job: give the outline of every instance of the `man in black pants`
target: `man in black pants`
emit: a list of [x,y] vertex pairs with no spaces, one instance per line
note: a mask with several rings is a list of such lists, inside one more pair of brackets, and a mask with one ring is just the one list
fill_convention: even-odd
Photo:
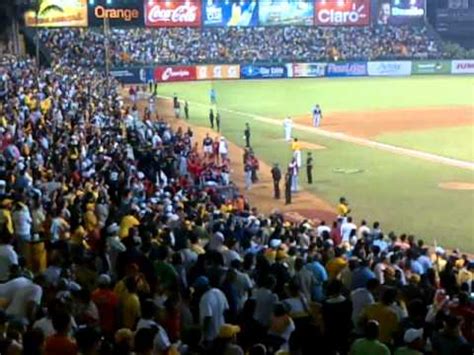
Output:
[[250,139],[251,135],[249,123],[247,122],[245,125],[244,136],[246,143],[246,148],[250,148]]
[[274,198],[276,199],[280,199],[280,188],[279,184],[282,176],[281,171],[277,163],[275,163],[271,171],[273,181],[274,193]]
[[312,174],[313,170],[313,160],[312,153],[310,152],[308,152],[306,162],[306,166],[307,180],[308,184],[312,184],[313,182],[313,178]]
[[188,120],[189,120],[189,108],[188,101],[185,101],[184,107],[184,111],[185,119]]
[[292,179],[292,175],[290,171],[291,170],[288,170],[285,176],[285,204],[291,204],[291,195]]
[[216,122],[217,133],[218,132],[220,132],[220,123],[221,125],[220,113],[218,112],[216,112],[216,118],[215,116]]
[[214,114],[212,108],[209,113],[209,117],[210,125],[211,129],[214,129]]

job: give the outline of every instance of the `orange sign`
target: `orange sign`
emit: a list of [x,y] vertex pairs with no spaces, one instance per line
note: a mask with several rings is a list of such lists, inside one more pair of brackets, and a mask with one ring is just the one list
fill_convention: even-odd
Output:
[[[25,12],[25,25],[32,27],[87,27],[88,23],[87,4],[87,0],[48,0],[42,2],[37,20],[34,11],[29,11]],[[50,5],[54,5],[63,10],[55,9],[55,8],[45,11]]]
[[196,67],[197,80],[211,80],[232,79],[240,79],[240,65],[201,65]]

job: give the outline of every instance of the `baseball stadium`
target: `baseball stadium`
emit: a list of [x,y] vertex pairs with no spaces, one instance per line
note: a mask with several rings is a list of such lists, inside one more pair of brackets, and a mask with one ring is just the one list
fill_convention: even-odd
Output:
[[0,4],[0,330],[0,354],[307,355],[430,355],[473,354],[474,346],[474,0],[17,0]]

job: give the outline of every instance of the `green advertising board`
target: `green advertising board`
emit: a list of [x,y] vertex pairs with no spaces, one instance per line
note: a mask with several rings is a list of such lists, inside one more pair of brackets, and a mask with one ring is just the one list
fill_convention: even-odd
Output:
[[412,74],[415,75],[444,74],[450,74],[451,70],[451,61],[447,60],[426,60],[422,61],[412,61]]

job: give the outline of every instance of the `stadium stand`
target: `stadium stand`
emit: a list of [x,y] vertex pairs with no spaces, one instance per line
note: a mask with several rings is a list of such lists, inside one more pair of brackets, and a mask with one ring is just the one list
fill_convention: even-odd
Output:
[[[454,52],[445,50],[445,45],[424,26],[343,27],[315,27],[279,26],[281,27],[217,28],[161,28],[153,29],[135,28],[131,29],[113,28],[108,36],[111,63],[118,66],[129,65],[177,64],[218,63],[315,61],[334,60],[364,60],[387,59],[450,59]],[[40,32],[42,42],[58,57],[83,65],[103,66],[105,61],[104,48],[104,34],[98,29],[45,29]]]
[[[99,73],[84,66],[56,66],[52,69],[37,69],[32,61],[6,57],[0,74],[0,135],[3,153],[0,163],[0,274],[1,326],[0,353],[57,354],[283,354],[472,354],[474,308],[472,302],[474,262],[458,251],[448,253],[439,246],[431,254],[423,242],[410,235],[388,233],[377,223],[356,225],[349,217],[350,207],[343,202],[337,206],[340,217],[333,228],[325,224],[289,223],[279,213],[263,216],[237,192],[224,199],[220,189],[229,184],[224,166],[216,164],[214,155],[205,157],[192,132],[173,131],[166,122],[154,118],[152,110],[141,111],[120,96],[115,82],[110,83]],[[59,37],[80,35],[78,31],[43,31],[54,45],[70,55],[80,38],[70,38],[62,45]],[[87,48],[90,32],[76,48]]]

